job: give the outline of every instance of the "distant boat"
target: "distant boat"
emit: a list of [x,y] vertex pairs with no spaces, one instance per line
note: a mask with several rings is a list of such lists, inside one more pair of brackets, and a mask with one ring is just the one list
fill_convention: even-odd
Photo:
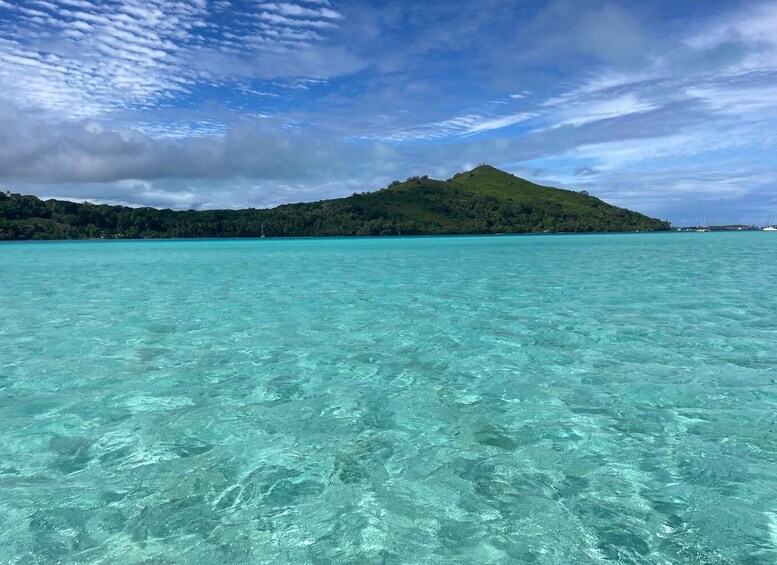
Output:
[[711,230],[703,225],[707,222],[703,219],[702,221],[702,225],[701,226],[696,228],[695,231],[698,232],[710,232]]
[[771,223],[773,212],[771,212],[768,220],[766,225],[762,229],[762,231],[777,231],[777,226],[772,225]]
[[261,227],[261,234],[260,238],[265,238],[264,227],[264,222],[262,222]]

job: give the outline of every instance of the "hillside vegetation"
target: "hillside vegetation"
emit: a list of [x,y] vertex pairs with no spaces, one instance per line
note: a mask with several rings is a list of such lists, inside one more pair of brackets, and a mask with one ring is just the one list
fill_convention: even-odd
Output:
[[537,185],[489,166],[484,165],[444,181],[415,176],[404,182],[396,181],[383,190],[316,202],[283,205],[272,209],[178,211],[49,200],[43,201],[34,196],[0,193],[0,239],[171,238],[225,237],[258,237],[264,227],[265,235],[272,237],[379,235],[422,235],[567,232],[658,231],[669,229],[669,224],[626,209],[615,207],[587,194]]

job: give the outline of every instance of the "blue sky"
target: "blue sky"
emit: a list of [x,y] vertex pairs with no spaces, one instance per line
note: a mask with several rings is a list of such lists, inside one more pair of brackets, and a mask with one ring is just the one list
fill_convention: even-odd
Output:
[[777,204],[777,2],[701,0],[637,2],[480,0],[475,2],[288,0],[0,0],[0,188],[48,197],[179,208],[260,207],[339,196],[380,187],[418,173],[443,178],[485,162],[534,181],[589,192],[608,201],[682,224],[739,222],[763,224]]

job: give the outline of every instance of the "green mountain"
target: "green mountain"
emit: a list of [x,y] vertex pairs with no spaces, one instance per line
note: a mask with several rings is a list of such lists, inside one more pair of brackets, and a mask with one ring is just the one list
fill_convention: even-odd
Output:
[[30,239],[254,237],[261,235],[263,223],[267,237],[379,235],[414,235],[575,232],[654,231],[669,230],[669,223],[610,205],[588,194],[537,185],[489,166],[483,165],[444,181],[415,176],[404,182],[396,181],[383,190],[316,202],[283,205],[272,209],[178,211],[49,200],[43,201],[34,196],[0,193],[0,240]]

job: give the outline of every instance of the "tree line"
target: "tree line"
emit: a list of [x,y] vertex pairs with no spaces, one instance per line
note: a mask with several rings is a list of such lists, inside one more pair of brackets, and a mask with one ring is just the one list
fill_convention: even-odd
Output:
[[508,199],[467,190],[452,189],[448,182],[414,177],[403,183],[395,182],[387,188],[376,192],[356,194],[349,197],[309,203],[289,204],[270,209],[180,211],[38,199],[32,196],[0,192],[0,240],[119,238],[204,238],[259,237],[263,230],[268,237],[468,234],[567,232],[653,231],[669,229],[669,224],[631,211],[609,205],[590,196],[549,188],[529,199]]

